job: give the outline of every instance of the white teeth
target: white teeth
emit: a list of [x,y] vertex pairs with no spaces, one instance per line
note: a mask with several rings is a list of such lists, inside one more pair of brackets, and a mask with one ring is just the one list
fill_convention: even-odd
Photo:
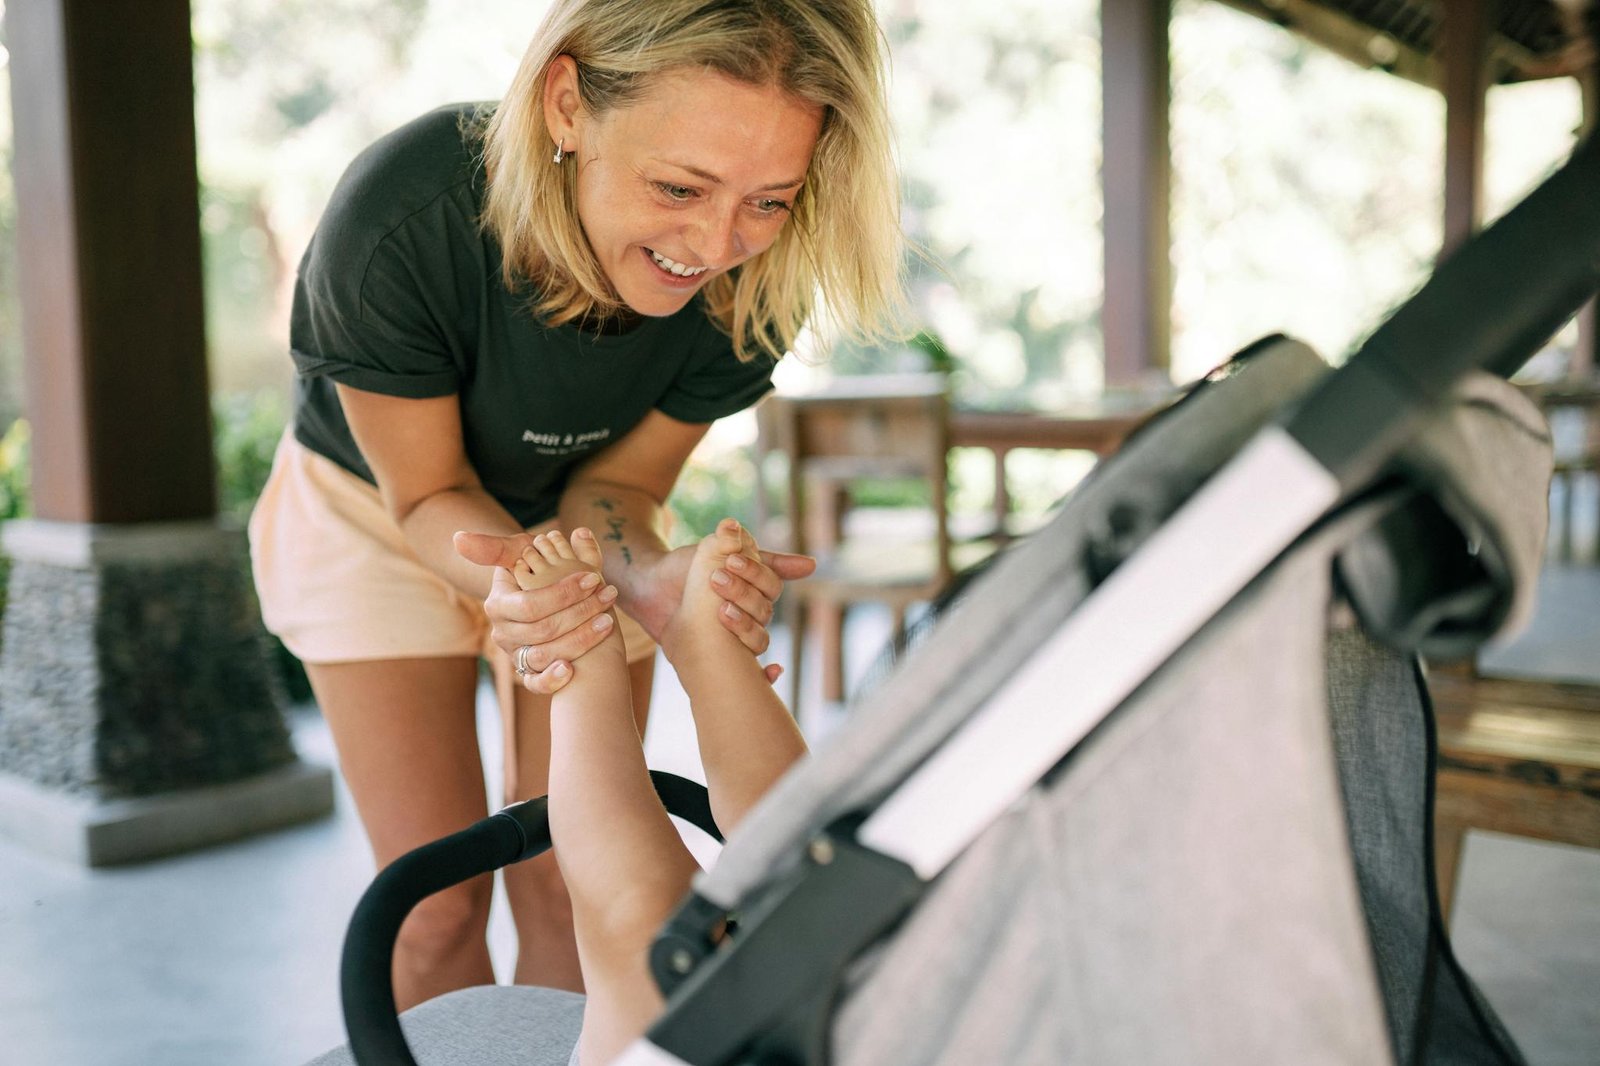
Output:
[[651,250],[650,253],[654,261],[662,268],[678,276],[695,276],[705,271],[708,267],[692,267],[682,264]]

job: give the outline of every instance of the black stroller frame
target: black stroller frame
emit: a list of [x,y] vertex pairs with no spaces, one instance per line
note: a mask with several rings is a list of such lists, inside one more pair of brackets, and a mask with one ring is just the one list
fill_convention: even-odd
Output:
[[[1340,368],[1316,384],[1301,403],[1264,428],[1113,569],[1019,671],[875,807],[840,818],[810,840],[805,854],[756,906],[736,914],[736,933],[717,939],[729,906],[694,891],[662,931],[651,953],[650,966],[668,1002],[663,1016],[618,1061],[626,1066],[817,1065],[827,1062],[830,1017],[842,977],[855,958],[911,912],[928,887],[992,822],[1039,782],[1296,539],[1381,477],[1417,425],[1471,369],[1508,377],[1600,287],[1600,138],[1590,137],[1564,166],[1513,211],[1461,249]],[[541,801],[535,799],[399,861],[379,875],[358,909],[345,945],[342,987],[352,1053],[358,1063],[415,1065],[395,1017],[389,969],[394,937],[407,910],[425,895],[460,879],[538,854],[550,845]],[[713,831],[704,797],[691,783],[656,776],[667,809]],[[1076,679],[1070,702],[1061,700],[1060,678]]]

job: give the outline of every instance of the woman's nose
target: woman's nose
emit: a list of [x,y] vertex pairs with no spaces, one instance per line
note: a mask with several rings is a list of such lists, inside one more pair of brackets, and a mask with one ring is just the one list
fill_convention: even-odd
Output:
[[724,269],[737,263],[748,257],[748,248],[739,230],[737,211],[709,215],[701,221],[695,244],[695,250],[707,266]]

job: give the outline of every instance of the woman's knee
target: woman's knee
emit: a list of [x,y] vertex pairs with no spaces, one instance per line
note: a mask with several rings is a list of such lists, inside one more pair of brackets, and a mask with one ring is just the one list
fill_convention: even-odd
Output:
[[486,934],[493,883],[489,877],[481,876],[461,885],[455,886],[422,900],[405,920],[398,937],[398,947],[426,966],[432,960],[448,959],[463,949],[483,942]]

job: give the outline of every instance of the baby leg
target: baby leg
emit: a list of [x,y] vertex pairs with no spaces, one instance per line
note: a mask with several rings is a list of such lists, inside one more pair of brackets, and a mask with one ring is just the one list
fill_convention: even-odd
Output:
[[[585,1066],[601,1066],[615,1057],[660,1011],[662,1001],[647,968],[647,949],[657,930],[686,892],[696,867],[651,786],[631,708],[628,670],[622,641],[615,627],[606,641],[574,662],[574,677],[552,698],[549,812],[555,855],[571,894],[578,951],[588,996],[580,1051]],[[601,556],[593,536],[580,528],[570,542],[557,531],[541,535],[513,571],[521,587],[543,587],[583,567],[599,571]]]
[[725,834],[732,831],[744,815],[807,748],[793,718],[771,687],[758,661],[716,617],[724,601],[713,592],[712,575],[737,553],[756,559],[754,541],[735,520],[725,519],[697,548],[687,575],[682,603],[668,626],[666,643],[674,668],[690,697],[700,751],[706,774],[714,816]]

